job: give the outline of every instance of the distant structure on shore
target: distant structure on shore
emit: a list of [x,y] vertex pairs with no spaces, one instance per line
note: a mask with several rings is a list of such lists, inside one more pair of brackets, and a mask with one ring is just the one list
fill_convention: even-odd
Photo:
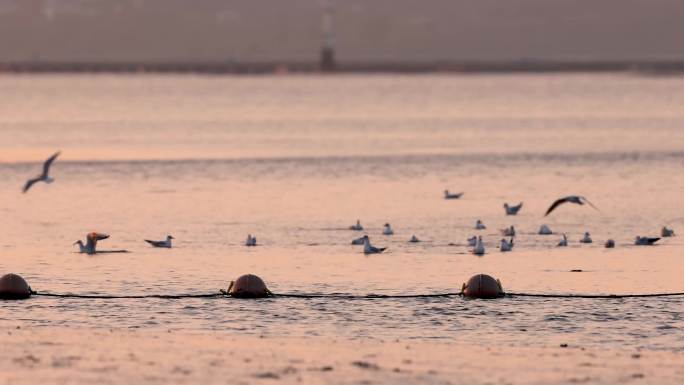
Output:
[[330,72],[335,70],[334,36],[334,22],[333,18],[334,14],[334,9],[333,0],[323,0],[323,16],[322,21],[323,43],[320,60],[320,69],[324,72]]

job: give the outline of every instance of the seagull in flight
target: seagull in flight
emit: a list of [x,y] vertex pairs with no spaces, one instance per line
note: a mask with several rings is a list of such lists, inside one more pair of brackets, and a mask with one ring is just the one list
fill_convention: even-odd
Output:
[[548,216],[555,208],[562,204],[567,203],[572,203],[580,205],[588,204],[599,212],[600,210],[584,197],[580,196],[570,195],[572,196],[567,196],[559,199],[554,202],[548,209],[544,216]]
[[51,183],[55,180],[49,176],[49,171],[52,164],[55,160],[61,153],[58,151],[44,162],[43,166],[43,170],[42,174],[34,178],[28,180],[25,185],[23,189],[23,193],[25,193],[36,183],[42,181],[46,183]]
[[507,216],[508,215],[517,215],[517,214],[522,207],[523,206],[523,202],[520,202],[519,204],[515,206],[511,206],[507,203],[504,203],[504,208]]
[[154,247],[161,248],[171,248],[172,246],[172,239],[176,239],[172,236],[167,234],[166,240],[159,241],[149,240],[145,239],[145,241]]

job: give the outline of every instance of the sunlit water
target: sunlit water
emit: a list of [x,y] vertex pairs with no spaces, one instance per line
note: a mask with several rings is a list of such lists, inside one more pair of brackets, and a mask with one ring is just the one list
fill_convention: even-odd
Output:
[[[632,247],[635,235],[658,236],[663,224],[684,232],[681,193],[684,189],[684,79],[619,75],[507,76],[343,76],[321,77],[66,76],[0,76],[3,101],[0,106],[0,271],[22,274],[36,291],[117,294],[214,293],[243,272],[261,275],[275,293],[423,294],[457,291],[472,274],[483,272],[500,278],[507,291],[534,293],[648,293],[684,291],[684,242],[681,237],[667,238],[652,247]],[[258,335],[398,339],[440,339],[533,345],[567,342],[590,346],[625,346],[684,351],[684,297],[610,300],[510,298],[488,302],[456,298],[359,300],[278,298],[265,300],[189,299],[84,300],[36,297],[26,301],[1,303],[0,318],[3,325],[220,330]],[[112,235],[100,249],[128,249],[130,254],[78,255],[72,243],[94,229]],[[40,162],[58,148],[64,152],[53,168],[54,185],[37,184],[27,195],[20,192],[25,179],[40,172]],[[389,247],[385,254],[367,256],[349,241],[363,234],[345,229],[359,218],[375,245]],[[566,204],[545,219],[542,213],[556,197],[583,194],[602,210]],[[513,252],[498,252],[499,229],[514,224],[519,232]],[[465,238],[483,234],[488,253],[479,258],[469,253]],[[570,248],[554,248],[561,235],[535,235],[542,223],[569,236]],[[169,233],[177,238],[174,249],[153,249],[142,238],[162,239]],[[525,202],[519,216],[505,216],[502,204]],[[466,192],[461,200],[442,200],[443,189]],[[259,248],[241,246],[248,233],[257,235]],[[591,233],[595,243],[583,246],[577,242],[585,230]],[[384,222],[393,224],[395,236],[380,235]],[[472,228],[479,217],[489,228],[479,233]],[[601,246],[610,237],[618,246],[610,251]],[[414,234],[425,242],[407,243]]]

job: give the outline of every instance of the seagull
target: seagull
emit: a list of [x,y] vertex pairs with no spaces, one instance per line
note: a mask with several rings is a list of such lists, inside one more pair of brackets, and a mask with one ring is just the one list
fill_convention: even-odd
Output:
[[394,233],[394,232],[390,224],[389,223],[385,223],[383,233],[385,235],[393,235]]
[[656,237],[645,237],[637,236],[635,239],[635,245],[652,245],[662,238]]
[[473,254],[477,255],[481,255],[485,254],[485,249],[484,245],[482,241],[482,237],[480,236],[478,236],[477,242],[473,250],[472,249]]
[[501,232],[504,236],[513,237],[517,234],[513,225],[512,225],[508,228],[502,229]]
[[566,247],[568,245],[567,240],[566,234],[563,233],[562,235],[563,239],[561,239],[557,245],[557,247]]
[[478,230],[484,230],[487,228],[479,218],[476,222],[475,229]]
[[144,239],[146,240],[144,241],[150,244],[154,247],[163,248],[171,248],[172,246],[172,239],[176,239],[172,236],[167,234],[166,240],[160,241],[156,241]]
[[369,238],[366,234],[363,238],[364,238],[364,254],[369,254],[382,253],[387,248],[378,248],[371,245]]
[[360,219],[359,221],[358,218],[356,224],[349,227],[350,230],[359,231],[363,231],[364,228],[363,227],[360,223]]
[[477,237],[475,236],[473,236],[467,239],[468,245],[468,246],[472,247],[476,246],[477,242]]
[[447,199],[460,199],[463,194],[463,192],[457,193],[450,193],[449,190],[444,190],[444,198]]
[[60,154],[60,152],[58,151],[44,162],[43,166],[43,170],[42,174],[34,178],[27,181],[23,189],[23,193],[25,193],[36,183],[42,181],[49,184],[55,180],[49,176],[49,172],[51,165]]
[[109,235],[95,232],[92,232],[86,235],[86,242],[85,246],[81,240],[76,241],[73,245],[79,245],[80,253],[86,253],[91,255],[96,253],[96,245],[99,240],[103,240],[109,238]]
[[503,252],[511,251],[513,247],[514,243],[513,239],[512,237],[510,241],[508,241],[505,239],[501,239],[500,251]]
[[365,241],[364,242],[364,237],[358,237],[360,238],[353,239],[351,242],[352,245],[363,245]]
[[572,195],[573,196],[567,196],[559,199],[554,202],[548,209],[544,216],[548,216],[555,208],[564,203],[574,203],[580,205],[588,204],[592,207],[598,211],[601,211],[589,201],[585,197]]
[[615,243],[613,239],[608,239],[605,244],[605,248],[613,248],[615,247]]
[[664,226],[661,231],[661,236],[664,237],[671,237],[675,235],[674,230],[670,229],[665,226]]
[[549,227],[545,224],[543,224],[540,228],[538,232],[539,235],[548,235],[553,234],[553,233]]
[[411,243],[416,243],[421,242],[414,234],[409,241]]
[[247,239],[245,242],[245,246],[249,246],[249,247],[253,246],[257,246],[257,240],[255,236],[254,237],[250,234],[249,233]]
[[522,207],[523,206],[523,202],[521,202],[516,206],[509,206],[508,203],[504,203],[504,207],[506,212],[506,215],[517,215],[517,214]]
[[584,236],[580,241],[580,243],[591,243],[593,242],[590,236],[589,232],[585,232]]

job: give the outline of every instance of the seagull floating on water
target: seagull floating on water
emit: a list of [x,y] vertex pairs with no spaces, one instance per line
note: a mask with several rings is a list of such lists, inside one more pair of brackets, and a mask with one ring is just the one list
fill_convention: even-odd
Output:
[[565,247],[569,244],[567,242],[567,238],[566,234],[563,233],[562,236],[563,237],[559,242],[557,245],[557,247]]
[[444,198],[447,199],[459,199],[464,194],[463,192],[457,193],[450,193],[449,190],[444,190]]
[[520,202],[518,205],[514,206],[509,206],[508,203],[504,203],[504,206],[503,206],[505,209],[506,215],[517,215],[517,214],[522,207],[523,206],[523,202]]
[[99,240],[103,240],[109,238],[109,235],[95,232],[92,232],[86,235],[86,242],[85,246],[81,240],[76,241],[73,245],[79,245],[80,253],[93,254],[97,253],[96,249],[96,245]]
[[44,162],[42,174],[32,179],[28,180],[23,188],[23,193],[26,193],[35,183],[40,182],[44,182],[48,184],[52,183],[55,180],[49,176],[49,171],[52,164],[55,160],[61,153],[58,151]]
[[485,254],[485,248],[481,236],[478,236],[476,244],[473,250],[472,249],[473,254],[477,255],[481,255]]
[[478,230],[484,230],[487,228],[479,218],[476,222],[475,229]]
[[248,236],[245,242],[245,246],[249,246],[249,247],[253,246],[257,246],[257,241],[256,237],[251,235],[252,234],[248,234]]
[[352,245],[363,245],[365,241],[364,242],[364,237],[358,237],[360,238],[353,239],[351,242]]
[[393,235],[394,233],[394,232],[390,224],[389,223],[385,223],[383,231],[384,236],[385,235]]
[[608,239],[605,244],[605,248],[613,248],[615,247],[615,243],[613,239]]
[[473,236],[467,239],[468,245],[468,246],[472,247],[476,246],[477,242],[477,237],[475,236]]
[[662,238],[658,237],[645,237],[637,236],[635,239],[635,245],[652,245],[656,243],[656,242]]
[[593,208],[599,211],[597,207],[592,204],[589,200],[582,196],[577,196],[573,195],[571,196],[567,196],[559,199],[554,202],[548,209],[544,216],[548,216],[553,210],[562,204],[567,203],[572,203],[580,205],[589,204]]
[[369,254],[382,253],[387,248],[378,248],[371,245],[369,238],[366,234],[363,238],[364,238],[364,252],[365,254]]
[[672,229],[670,229],[665,226],[664,226],[661,231],[661,236],[664,237],[671,237],[675,235],[674,230]]
[[513,238],[511,238],[509,242],[505,239],[501,239],[500,250],[500,251],[504,252],[511,251],[513,247],[514,243]]
[[593,242],[590,236],[589,232],[585,232],[584,236],[580,241],[580,243],[591,243]]
[[145,239],[144,241],[148,243],[154,247],[161,248],[171,248],[172,246],[172,239],[176,239],[172,236],[167,234],[166,240],[159,241],[149,240]]
[[418,239],[414,234],[409,241],[411,243],[416,243],[421,242],[420,239]]
[[502,229],[501,232],[504,236],[513,237],[517,234],[513,225],[512,225],[508,228]]
[[549,235],[553,234],[553,233],[549,227],[545,224],[542,224],[538,232],[539,235]]
[[350,230],[359,231],[363,231],[364,228],[363,227],[360,223],[360,219],[359,221],[358,218],[356,224],[349,227]]

